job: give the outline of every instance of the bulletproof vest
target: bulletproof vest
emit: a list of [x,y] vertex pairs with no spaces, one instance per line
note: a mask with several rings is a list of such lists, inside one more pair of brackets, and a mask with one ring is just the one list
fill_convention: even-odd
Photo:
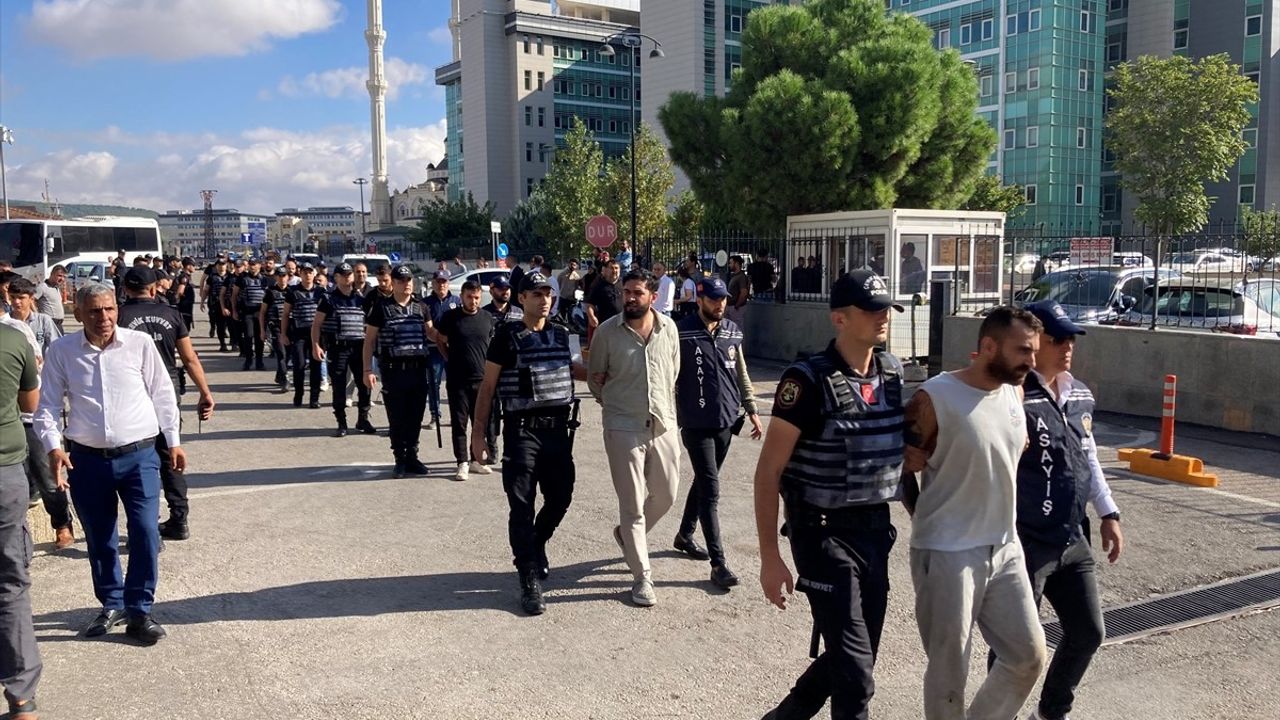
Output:
[[289,291],[288,287],[282,289],[273,285],[265,291],[264,302],[267,302],[267,321],[278,326],[282,316],[283,307],[286,301]]
[[341,341],[358,341],[364,338],[364,302],[362,297],[354,291],[349,295],[344,295],[336,290],[329,295],[329,301],[332,311],[326,318],[326,327],[332,320],[333,328],[331,334],[334,339]]
[[1085,445],[1092,432],[1093,396],[1087,387],[1077,381],[1067,392],[1067,403],[1064,410],[1037,374],[1031,373],[1024,383],[1024,407],[1030,445],[1020,459],[1017,474],[1017,527],[1019,535],[1053,545],[1064,546],[1082,537],[1081,525],[1092,484],[1092,471]]
[[220,302],[222,289],[227,285],[227,279],[225,275],[219,275],[215,273],[208,276],[208,298],[214,302]]
[[263,302],[266,290],[264,284],[265,278],[262,276],[254,277],[249,275],[245,276],[243,285],[240,290],[239,299],[241,307],[252,312],[257,312]]
[[742,403],[741,391],[738,382],[738,363],[743,361],[741,350],[743,336],[738,326],[726,318],[719,322],[714,337],[708,333],[701,317],[694,313],[678,322],[681,362],[676,384],[677,401],[676,406],[678,423],[681,428],[710,429],[730,427],[736,422]]
[[323,294],[323,289],[314,285],[310,291],[304,290],[299,286],[294,288],[289,297],[291,305],[290,324],[289,333],[291,337],[300,337],[309,334],[318,306],[319,301]]
[[392,299],[383,300],[384,323],[378,333],[379,355],[384,360],[422,358],[427,357],[427,340],[424,326],[426,308],[417,296],[412,296],[407,305],[402,307]]
[[515,413],[567,405],[575,398],[571,367],[572,359],[568,333],[563,327],[547,325],[541,332],[534,332],[521,325],[508,325],[515,355],[514,367],[503,369],[499,376],[497,390],[504,412]]
[[[321,326],[321,334],[323,338],[332,339],[336,336],[338,321],[337,315],[333,311],[326,314]],[[335,293],[335,288],[330,287],[325,290],[324,299],[331,303]]]
[[881,503],[900,498],[904,446],[903,437],[904,422],[902,364],[890,353],[877,351],[874,360],[880,388],[872,404],[863,395],[861,382],[846,375],[833,362],[828,350],[800,361],[791,366],[802,371],[822,393],[822,425],[820,433],[801,435],[783,472],[781,483],[783,496],[789,501],[830,509]]

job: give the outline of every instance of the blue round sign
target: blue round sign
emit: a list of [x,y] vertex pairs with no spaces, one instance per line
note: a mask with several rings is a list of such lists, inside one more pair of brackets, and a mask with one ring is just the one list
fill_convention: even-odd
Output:
[[400,253],[392,251],[394,252],[390,252],[388,256],[391,262],[395,263],[399,263],[401,259]]
[[509,254],[509,250],[508,246],[504,243],[499,243],[497,246],[497,258],[500,259],[506,258]]

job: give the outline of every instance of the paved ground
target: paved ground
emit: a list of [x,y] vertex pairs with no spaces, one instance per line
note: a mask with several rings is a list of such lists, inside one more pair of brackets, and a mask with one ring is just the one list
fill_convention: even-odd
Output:
[[[767,605],[760,594],[749,488],[759,444],[737,439],[727,463],[721,513],[730,562],[746,582],[730,594],[710,586],[705,564],[680,558],[667,549],[678,519],[666,517],[650,536],[660,604],[643,610],[623,602],[630,581],[610,535],[617,509],[601,450],[599,412],[588,403],[577,449],[578,488],[573,507],[550,549],[549,613],[537,619],[519,615],[505,532],[506,501],[497,475],[455,484],[444,477],[452,461],[424,431],[426,458],[439,474],[425,479],[392,479],[385,437],[329,438],[330,410],[295,409],[269,386],[270,373],[241,373],[235,360],[199,340],[220,405],[200,434],[189,410],[184,441],[192,465],[192,540],[167,544],[156,613],[171,637],[154,648],[133,647],[120,632],[98,641],[80,641],[74,633],[96,613],[82,543],[61,554],[38,553],[32,568],[36,622],[46,667],[40,698],[48,718],[497,718],[755,718],[779,699],[807,662],[809,615],[802,597],[785,613]],[[1128,550],[1120,565],[1102,569],[1100,580],[1106,604],[1124,602],[1280,565],[1280,452],[1224,445],[1221,438],[1189,439],[1178,450],[1198,453],[1225,473],[1222,491],[1195,489],[1115,472],[1113,487],[1124,513]],[[1087,679],[1076,716],[1115,719],[1280,717],[1280,613],[1264,613],[1102,649]],[[909,519],[895,509],[904,540],[893,553],[891,606],[877,676],[874,718],[919,718],[923,658],[914,624],[904,541]],[[1150,444],[1148,429],[1103,422],[1099,438],[1109,447]],[[758,368],[759,390],[769,398],[777,368]],[[385,428],[383,410],[375,407],[375,422]]]

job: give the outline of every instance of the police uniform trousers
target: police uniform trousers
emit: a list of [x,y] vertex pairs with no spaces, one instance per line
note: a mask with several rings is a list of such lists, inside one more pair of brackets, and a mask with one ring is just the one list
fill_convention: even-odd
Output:
[[413,359],[382,359],[379,363],[381,374],[383,399],[388,419],[388,432],[393,453],[397,461],[417,456],[420,433],[427,400],[427,384],[426,368],[428,360],[422,357]]
[[316,404],[319,400],[322,374],[321,362],[316,360],[312,356],[312,345],[309,334],[295,338],[291,333],[288,349],[292,359],[294,394],[295,403],[300,402],[304,394],[304,384],[309,382],[309,401]]
[[[156,439],[155,448],[160,461],[159,471],[163,494],[170,513],[169,519],[174,521],[185,522],[189,511],[188,492],[188,486],[184,471],[175,470],[172,466],[170,449],[162,432]],[[179,383],[174,377],[175,391]],[[181,417],[181,408],[179,399],[179,417]]]
[[[456,463],[461,463],[471,461],[468,427],[475,419],[475,405],[482,379],[467,380],[459,378],[449,377],[446,386],[450,417],[450,425],[452,445]],[[485,430],[486,446],[492,458],[496,447],[495,436],[496,418],[492,416]]]
[[336,415],[345,417],[348,378],[355,378],[358,409],[367,410],[370,406],[370,389],[364,384],[363,351],[363,340],[330,340],[325,344],[332,395],[332,406]]
[[69,507],[69,502],[66,492],[58,489],[50,471],[48,459],[41,442],[31,423],[24,423],[28,451],[25,466],[28,479],[35,487],[50,518],[53,529],[71,528],[73,524]]
[[869,703],[874,691],[873,670],[885,617],[889,587],[888,556],[896,538],[896,529],[890,524],[890,510],[886,503],[835,510],[825,510],[797,503],[788,503],[786,528],[797,572],[796,590],[806,593],[817,632],[825,647],[798,680],[775,713],[778,720],[815,717],[830,696],[832,720],[867,720]]
[[278,321],[268,320],[268,327],[271,356],[276,362],[275,384],[284,385],[287,381],[287,354],[283,345]]
[[247,360],[255,360],[262,363],[264,356],[264,343],[262,339],[260,324],[259,308],[244,308],[240,313],[243,336],[240,355]]
[[244,323],[231,316],[225,316],[224,321],[227,328],[227,332],[231,345],[238,349],[243,355]]
[[[192,312],[180,312],[180,316],[187,327],[189,332],[194,332],[195,328],[194,321],[194,316]],[[59,331],[62,332],[60,324],[59,325]],[[55,321],[55,323],[61,323],[59,321]]]
[[725,460],[733,434],[731,427],[707,429],[681,428],[681,438],[694,472],[693,480],[686,502],[678,534],[684,537],[691,537],[700,520],[711,564],[716,566],[725,564],[718,517],[719,481],[718,473]]
[[19,700],[34,698],[42,670],[42,665],[33,628],[29,570],[33,546],[26,520],[29,490],[24,463],[0,466],[0,684],[8,695]]
[[[569,425],[569,410],[568,406],[552,415],[533,415],[526,413],[507,413],[503,419],[503,486],[509,501],[509,538],[517,570],[531,570],[545,560],[545,546],[564,517],[571,503],[575,480],[575,471]],[[540,485],[543,497],[543,507],[535,513],[536,496]]]
[[[131,616],[150,614],[158,579],[159,526],[158,521],[161,484],[155,439],[148,438],[128,446],[108,449],[88,448],[72,441],[67,442],[73,469],[69,470],[70,495],[85,536],[95,595],[105,610],[124,610]],[[118,550],[118,507],[122,503],[127,517],[129,559],[127,576],[123,576]]]
[[227,319],[222,314],[221,308],[215,299],[211,298],[208,301],[208,313],[210,325],[210,337],[217,337],[221,347],[225,347],[227,338]]

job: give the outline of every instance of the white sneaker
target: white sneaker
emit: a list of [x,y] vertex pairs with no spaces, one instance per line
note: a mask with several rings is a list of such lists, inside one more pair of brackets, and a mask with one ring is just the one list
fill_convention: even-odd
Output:
[[492,474],[492,469],[488,466],[476,461],[472,461],[470,464],[470,472],[481,475],[488,475]]
[[349,397],[348,397],[345,402],[345,406],[349,408],[353,407],[354,403],[353,399]]
[[429,419],[422,427],[427,430],[434,430],[436,425],[435,419]]
[[324,380],[321,384],[321,392],[329,392],[331,389],[330,381]]
[[634,604],[640,607],[651,607],[657,604],[657,600],[655,590],[652,580],[647,576],[635,581],[631,593],[631,597]]
[[464,481],[468,480],[469,476],[468,463],[462,462],[464,463],[458,463],[456,472],[453,478],[456,481]]

